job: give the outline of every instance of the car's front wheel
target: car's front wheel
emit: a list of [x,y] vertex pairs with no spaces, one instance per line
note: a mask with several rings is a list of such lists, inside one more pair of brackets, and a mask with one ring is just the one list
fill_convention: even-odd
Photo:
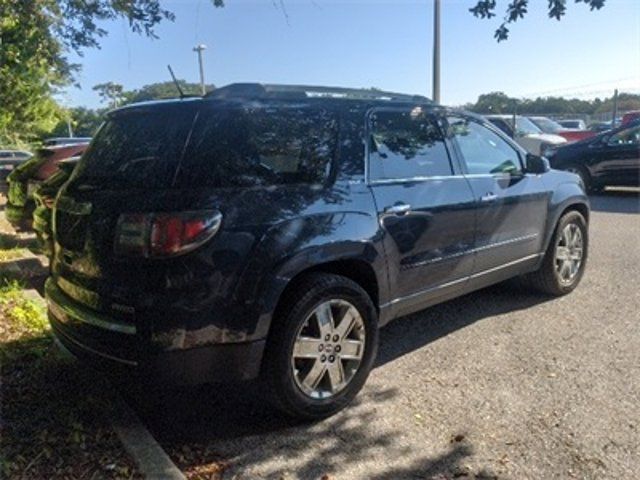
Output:
[[377,316],[376,311],[368,295],[358,284],[347,278],[337,275],[321,273],[315,273],[307,276],[289,293],[279,308],[268,341],[263,373],[271,398],[276,406],[290,416],[302,419],[320,419],[334,414],[349,404],[363,386],[375,360],[378,340]]
[[560,218],[539,270],[525,276],[525,280],[537,289],[549,294],[558,296],[567,294],[574,290],[581,280],[585,270],[588,253],[588,229],[586,219],[577,211],[573,210],[566,213]]

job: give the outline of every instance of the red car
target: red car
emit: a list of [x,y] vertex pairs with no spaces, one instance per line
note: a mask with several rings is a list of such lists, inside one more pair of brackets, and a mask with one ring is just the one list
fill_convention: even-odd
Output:
[[622,118],[621,125],[625,125],[640,117],[640,110],[634,110],[636,111],[631,111],[624,114]]
[[8,202],[6,206],[6,218],[14,227],[23,229],[30,227],[32,213],[35,207],[33,193],[40,184],[58,171],[60,162],[68,158],[82,155],[87,148],[89,144],[86,142],[77,144],[46,147],[39,149],[34,157],[15,168],[7,178],[9,184],[8,197]]
[[571,143],[595,136],[597,132],[586,130],[571,129],[563,127],[562,125],[547,117],[537,116],[531,116],[533,117],[528,117],[533,123],[545,133],[553,134],[561,136]]

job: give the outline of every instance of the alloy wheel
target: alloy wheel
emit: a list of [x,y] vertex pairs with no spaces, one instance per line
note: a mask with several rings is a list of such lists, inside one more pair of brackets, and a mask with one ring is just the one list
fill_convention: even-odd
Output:
[[333,299],[324,302],[317,306],[304,321],[297,334],[291,358],[294,379],[296,384],[304,394],[315,399],[324,399],[332,397],[345,389],[358,370],[364,354],[366,333],[363,319],[357,308],[347,301],[339,299]]
[[571,284],[579,273],[582,263],[584,248],[584,244],[582,232],[579,226],[575,223],[569,223],[563,229],[559,236],[556,244],[555,259],[555,264],[556,272],[561,283],[565,285]]

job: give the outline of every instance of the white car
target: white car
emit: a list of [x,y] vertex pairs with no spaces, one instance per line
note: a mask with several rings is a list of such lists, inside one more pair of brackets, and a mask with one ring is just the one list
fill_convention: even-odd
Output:
[[558,135],[545,133],[526,117],[515,115],[487,115],[486,118],[497,127],[509,136],[530,153],[539,156],[544,156],[547,150],[557,148],[567,143],[566,139]]

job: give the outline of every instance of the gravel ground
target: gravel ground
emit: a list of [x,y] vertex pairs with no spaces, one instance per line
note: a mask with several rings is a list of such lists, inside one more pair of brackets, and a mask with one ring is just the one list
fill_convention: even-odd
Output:
[[141,396],[132,395],[142,415],[177,464],[192,478],[259,479],[445,479],[456,478],[571,479],[636,478],[640,472],[640,287],[640,198],[637,191],[620,191],[592,197],[591,253],[584,281],[574,293],[561,299],[551,299],[501,284],[395,322],[382,331],[379,362],[355,405],[331,419],[312,425],[290,425],[265,405],[259,387],[204,387],[196,390],[158,391]]

